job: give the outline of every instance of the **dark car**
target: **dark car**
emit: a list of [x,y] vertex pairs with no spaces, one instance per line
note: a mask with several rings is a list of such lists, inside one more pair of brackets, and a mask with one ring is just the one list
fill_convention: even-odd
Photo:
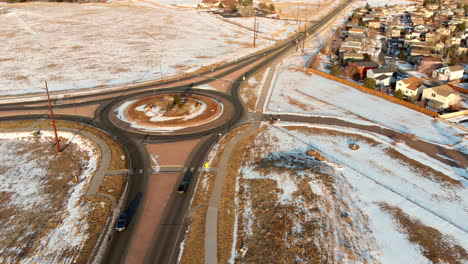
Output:
[[189,185],[191,179],[193,175],[194,169],[195,168],[191,168],[185,175],[182,181],[179,185],[177,191],[180,194],[184,194],[187,189]]
[[116,231],[120,231],[118,232],[124,231],[127,226],[129,222],[129,219],[127,213],[122,213],[119,217],[119,218],[116,225]]
[[187,190],[189,183],[190,182],[184,181],[183,182],[179,184],[177,191],[180,194],[186,193],[184,192]]

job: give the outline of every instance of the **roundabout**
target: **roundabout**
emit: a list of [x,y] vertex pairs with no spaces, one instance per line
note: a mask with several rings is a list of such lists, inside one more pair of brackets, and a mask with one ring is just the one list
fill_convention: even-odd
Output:
[[167,92],[158,94],[146,95],[139,95],[121,101],[116,104],[109,113],[109,118],[112,123],[128,131],[140,134],[164,134],[168,133],[181,135],[194,133],[209,130],[223,125],[233,117],[233,106],[226,96],[212,92],[210,94],[199,92],[195,92],[188,94],[177,92]]

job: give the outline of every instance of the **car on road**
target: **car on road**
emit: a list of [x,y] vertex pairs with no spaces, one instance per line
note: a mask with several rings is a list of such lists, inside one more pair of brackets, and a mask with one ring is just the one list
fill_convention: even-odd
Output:
[[191,168],[185,175],[182,181],[179,185],[177,191],[180,195],[181,194],[185,193],[189,185],[191,179],[193,175],[194,169],[195,168]]
[[129,224],[137,209],[139,205],[140,201],[142,197],[142,193],[138,192],[130,203],[126,210],[120,214],[115,227],[116,231],[120,232],[125,230]]
[[129,222],[128,220],[128,216],[125,212],[120,215],[116,225],[116,231],[120,232],[125,230]]

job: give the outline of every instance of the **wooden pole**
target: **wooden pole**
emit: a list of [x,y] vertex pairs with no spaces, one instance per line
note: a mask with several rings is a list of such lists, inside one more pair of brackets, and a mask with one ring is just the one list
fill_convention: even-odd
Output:
[[59,153],[61,152],[61,148],[60,144],[56,127],[55,119],[55,115],[54,117],[52,106],[48,89],[48,85],[46,80],[45,82],[46,92],[48,100],[48,104],[50,112],[50,115],[54,132],[57,151]]
[[257,28],[256,23],[256,16],[254,13],[254,28],[253,43],[254,48],[256,44],[256,26]]

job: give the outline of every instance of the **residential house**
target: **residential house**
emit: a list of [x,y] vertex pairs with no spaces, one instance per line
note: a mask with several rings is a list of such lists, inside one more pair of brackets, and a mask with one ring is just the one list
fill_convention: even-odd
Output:
[[442,67],[443,65],[441,58],[430,56],[432,57],[422,57],[419,62],[418,71],[422,73],[425,73],[432,72],[437,69]]
[[454,66],[450,66],[441,68],[433,72],[433,78],[434,78],[441,81],[450,81],[457,80],[462,78],[464,74],[464,67],[460,66],[461,65],[458,65]]
[[421,32],[419,33],[426,32],[428,31],[428,28],[425,26],[420,24],[421,25],[414,26],[413,30],[416,32]]
[[467,54],[468,50],[468,47],[458,47],[456,53],[458,55]]
[[379,29],[381,27],[381,23],[379,19],[375,19],[370,21],[369,22],[368,24],[369,28],[374,28]]
[[430,51],[426,48],[416,47],[412,47],[410,50],[410,56],[431,56],[431,55]]
[[362,78],[367,76],[366,75],[368,70],[378,68],[378,64],[372,61],[353,61],[355,62],[350,62],[349,61],[348,66],[355,67],[359,70],[360,75]]
[[453,36],[455,37],[450,38],[447,40],[447,44],[450,46],[457,45],[461,45],[461,41],[462,39],[461,37],[457,37]]
[[202,1],[199,5],[200,8],[218,8],[222,6],[227,7],[240,5],[239,4],[236,0],[202,0]]
[[436,34],[432,32],[427,32],[429,33],[426,33],[424,37],[426,42],[428,43],[432,43],[436,41]]
[[393,27],[390,31],[390,37],[392,37],[399,38],[401,34],[401,29],[397,27]]
[[435,31],[440,35],[450,35],[452,31],[450,29],[441,27],[442,28],[439,28]]
[[440,54],[443,53],[445,46],[446,45],[442,42],[440,42],[436,44],[435,47],[435,51]]
[[381,86],[390,86],[394,81],[394,80],[393,76],[385,75],[381,75],[375,78],[376,84],[376,85]]
[[341,56],[343,61],[352,60],[364,60],[364,55],[361,53],[349,52],[345,52],[341,54]]
[[425,23],[424,19],[420,17],[416,17],[418,18],[414,18],[412,19],[413,25],[421,25]]
[[346,41],[341,44],[340,50],[349,48],[351,50],[355,50],[353,51],[358,52],[362,50],[362,42],[348,41]]
[[376,80],[376,84],[380,85],[387,86],[391,85],[392,82],[394,82],[393,73],[394,75],[394,70],[390,68],[376,68],[372,69],[367,70],[367,78],[371,78]]
[[348,30],[348,32],[350,36],[365,37],[367,36],[367,28],[361,27],[353,27]]
[[447,85],[443,85],[425,89],[424,89],[422,93],[422,100],[427,100],[427,106],[433,109],[437,110],[441,110],[446,109],[460,102],[460,96],[454,89]]
[[428,88],[422,84],[422,80],[416,77],[412,76],[413,77],[406,78],[398,81],[397,80],[395,89],[396,91],[400,90],[403,94],[405,96],[408,98],[414,98],[419,99],[423,90],[423,89]]

